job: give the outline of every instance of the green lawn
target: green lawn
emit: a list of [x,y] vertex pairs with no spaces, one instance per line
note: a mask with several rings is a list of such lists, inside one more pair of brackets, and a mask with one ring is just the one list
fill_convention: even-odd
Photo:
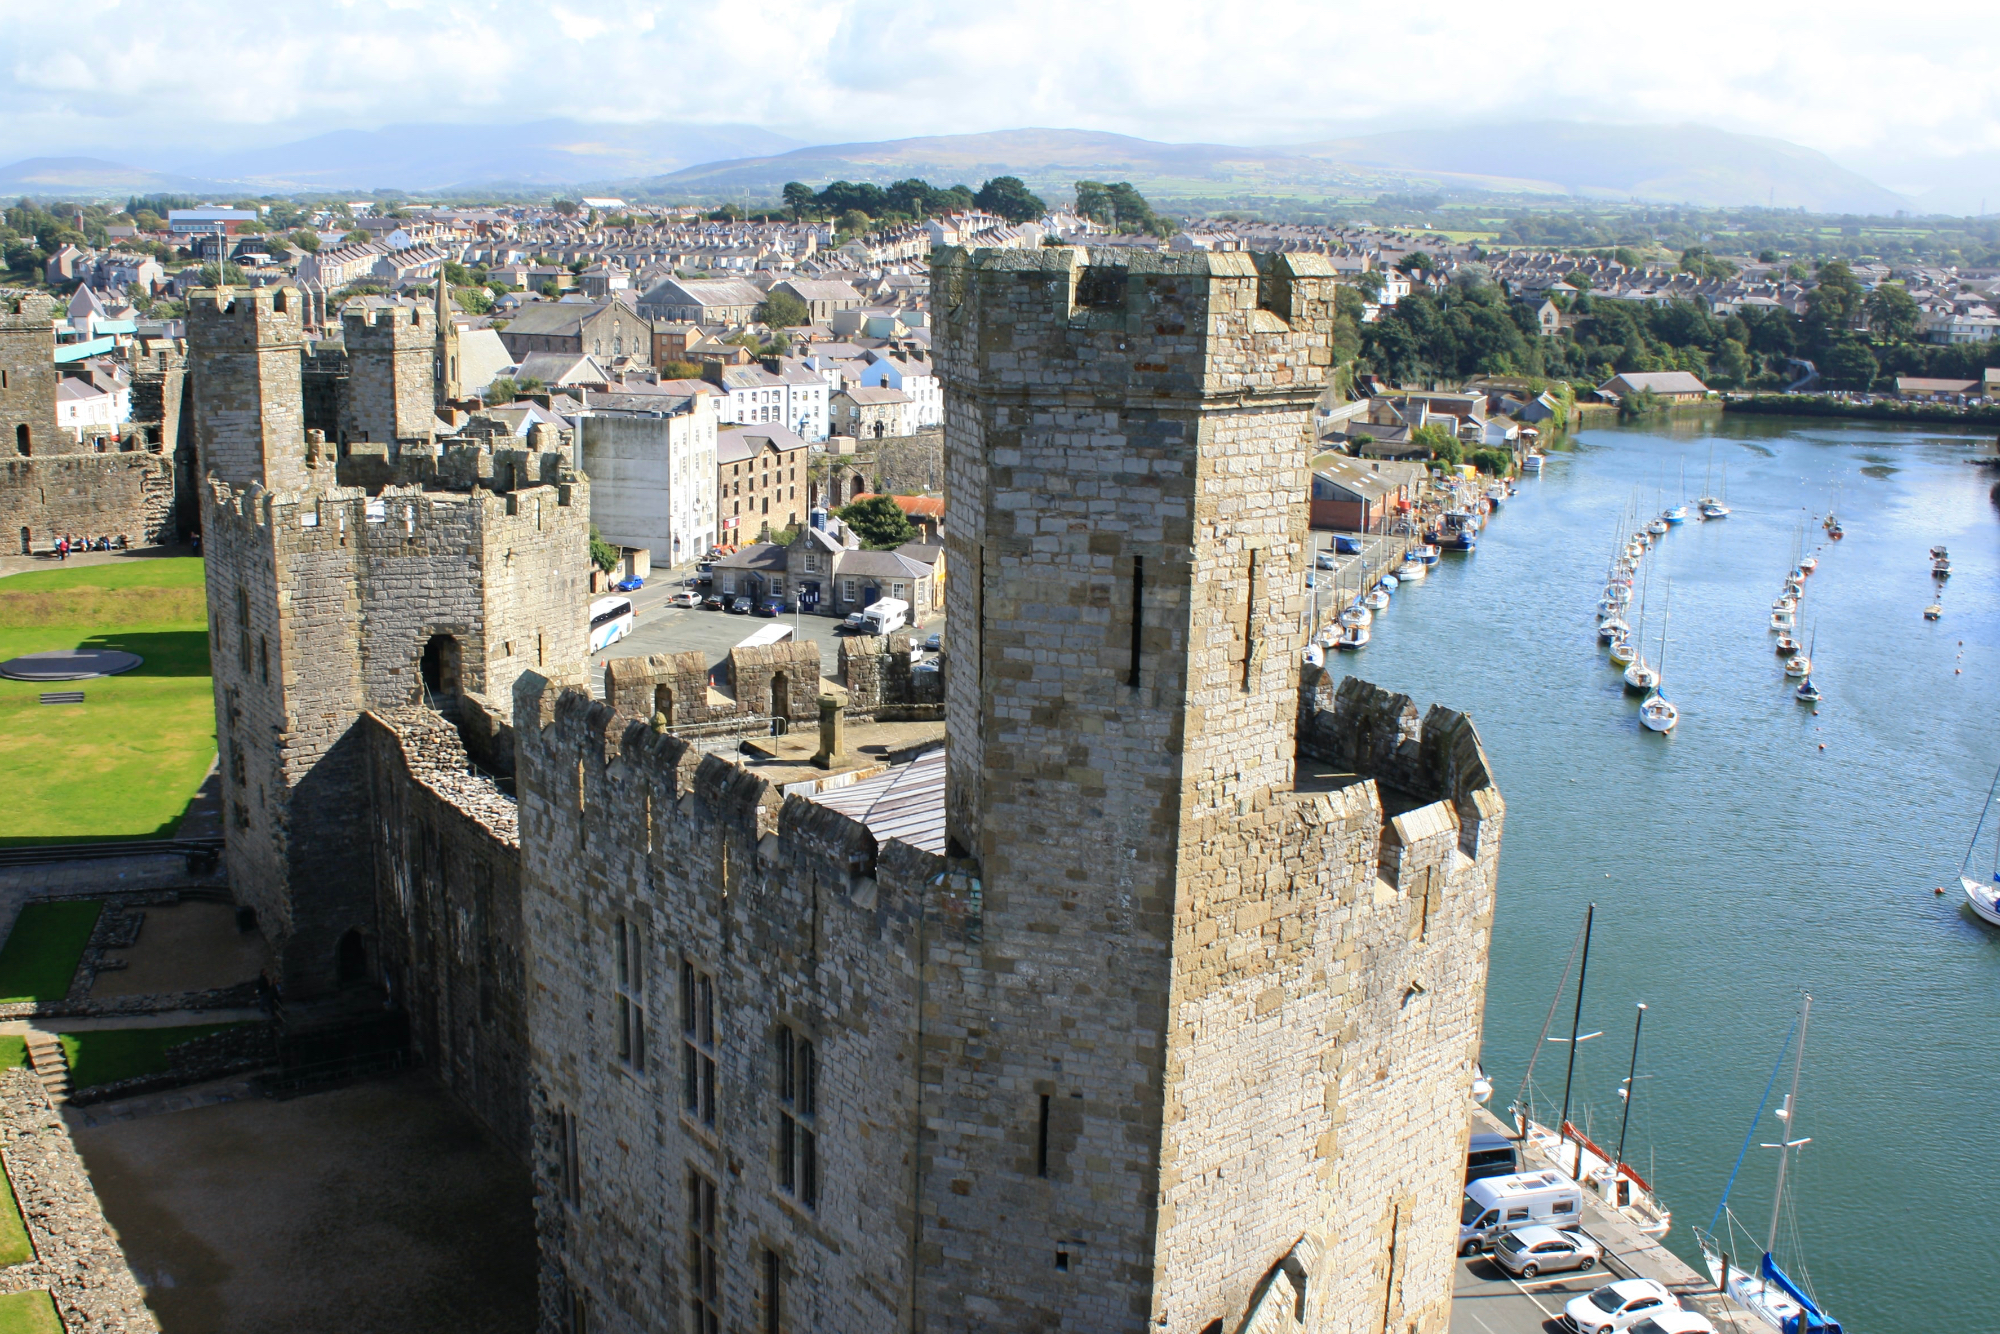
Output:
[[24,1035],[16,1034],[0,1034],[0,1069],[10,1069],[26,1065],[26,1048]]
[[0,579],[0,660],[27,653],[78,647],[122,649],[144,657],[144,665],[131,673],[73,683],[87,696],[82,705],[43,706],[37,698],[48,685],[0,679],[0,808],[10,813],[0,846],[170,836],[216,754],[201,559],[165,558],[37,571]]
[[64,1329],[51,1297],[47,1291],[35,1290],[24,1292],[0,1295],[0,1334],[64,1334]]
[[[4,1166],[0,1166],[0,1268],[24,1263],[34,1258],[34,1251]],[[5,1308],[0,1306],[0,1332],[10,1328],[6,1321]]]
[[232,1023],[176,1027],[100,1030],[58,1034],[69,1066],[71,1087],[77,1089],[168,1071],[167,1048],[238,1025]]
[[102,904],[93,900],[27,904],[22,908],[0,954],[0,1002],[59,1000],[66,996],[91,933],[102,910]]

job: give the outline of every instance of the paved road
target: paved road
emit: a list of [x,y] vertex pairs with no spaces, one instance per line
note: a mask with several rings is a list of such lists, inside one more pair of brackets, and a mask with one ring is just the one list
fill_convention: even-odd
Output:
[[1570,1300],[1622,1275],[1599,1268],[1588,1272],[1548,1276],[1527,1283],[1513,1279],[1489,1259],[1484,1256],[1460,1259],[1450,1327],[1451,1334],[1551,1334],[1565,1328],[1561,1312]]

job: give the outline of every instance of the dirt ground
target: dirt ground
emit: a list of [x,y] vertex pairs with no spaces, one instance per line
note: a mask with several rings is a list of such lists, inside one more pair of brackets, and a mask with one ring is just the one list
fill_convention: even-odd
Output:
[[536,1324],[536,1256],[529,1175],[424,1073],[411,1073],[286,1101],[257,1098],[72,1129],[100,1199],[165,1334],[356,1334],[400,1334],[447,1330],[460,1334],[527,1334]]
[[94,998],[173,993],[223,987],[257,978],[268,957],[261,933],[237,929],[234,909],[228,904],[188,900],[175,905],[147,907],[136,945],[127,951],[107,951],[107,959],[125,959],[126,968],[99,971],[90,994]]

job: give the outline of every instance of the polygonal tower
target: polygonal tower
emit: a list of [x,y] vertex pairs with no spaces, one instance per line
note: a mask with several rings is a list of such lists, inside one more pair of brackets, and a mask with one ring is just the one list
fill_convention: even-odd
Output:
[[342,312],[342,335],[349,368],[339,430],[342,445],[365,442],[388,443],[392,458],[403,446],[430,442],[435,433],[438,380],[437,368],[438,330],[433,313],[419,306],[390,305],[377,307],[355,306]]
[[54,363],[56,303],[45,294],[0,290],[0,433],[0,457],[30,457],[77,450],[76,440],[58,427],[54,406],[58,379]]
[[1447,1311],[1456,1195],[1484,964],[1483,871],[1459,853],[1460,817],[1437,804],[1421,830],[1392,829],[1370,783],[1301,771],[1299,736],[1312,410],[1333,369],[1334,272],[1318,255],[1171,254],[1073,248],[968,252],[940,246],[932,262],[950,498],[947,823],[952,857],[978,881],[979,948],[932,962],[925,1004],[943,1019],[925,1053],[918,1304],[930,1329],[1236,1330],[1294,1273],[1297,1323],[1270,1328],[1440,1331]]

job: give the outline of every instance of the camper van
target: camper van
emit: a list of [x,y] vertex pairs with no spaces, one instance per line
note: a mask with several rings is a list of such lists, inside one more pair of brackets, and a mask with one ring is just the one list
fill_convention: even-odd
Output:
[[1503,1234],[1535,1223],[1562,1229],[1575,1226],[1579,1220],[1581,1190],[1576,1182],[1554,1170],[1476,1179],[1465,1188],[1461,1217],[1459,1254],[1474,1254],[1490,1246]]
[[909,608],[907,601],[892,598],[879,600],[863,610],[863,615],[865,633],[878,637],[885,636],[907,624]]

